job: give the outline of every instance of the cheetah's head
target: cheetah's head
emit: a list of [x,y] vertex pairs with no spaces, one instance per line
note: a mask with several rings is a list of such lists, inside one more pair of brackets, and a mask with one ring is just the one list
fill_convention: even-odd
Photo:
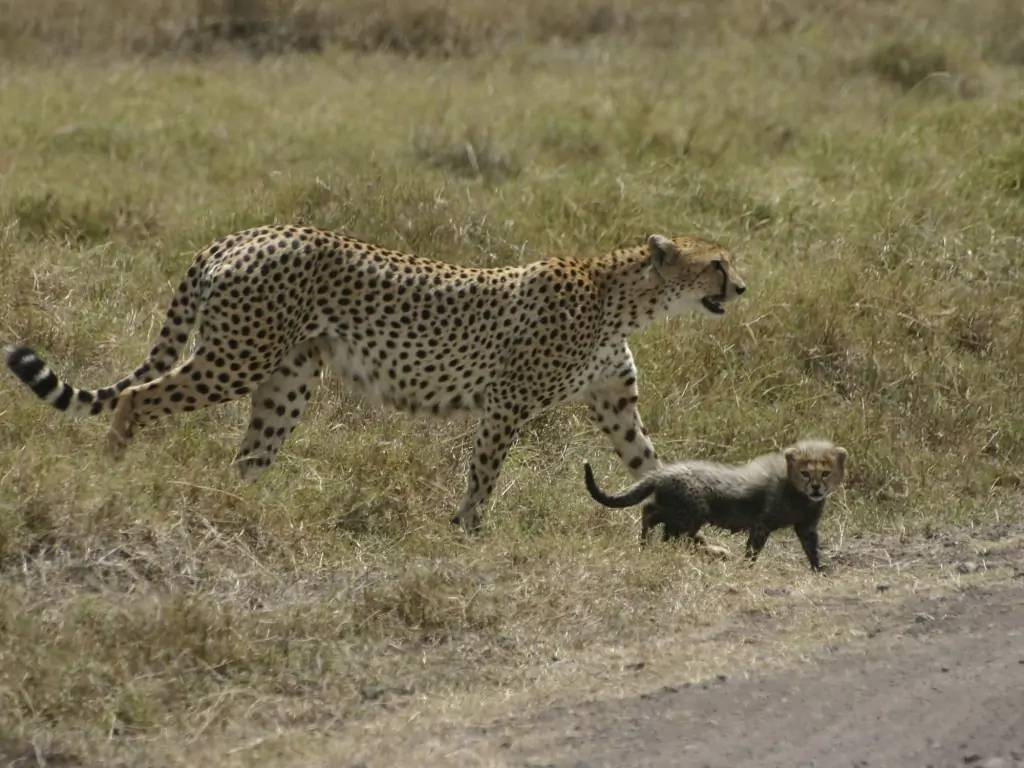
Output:
[[746,289],[745,283],[734,268],[729,253],[717,244],[694,237],[682,237],[670,238],[654,233],[647,240],[650,262],[654,272],[663,282],[667,290],[665,298],[666,308],[674,310],[695,302],[712,315],[720,316],[725,313],[724,303],[744,293]]
[[805,495],[813,501],[820,501],[837,489],[844,480],[847,451],[825,440],[805,440],[797,443],[784,451],[787,468],[787,475],[794,488]]

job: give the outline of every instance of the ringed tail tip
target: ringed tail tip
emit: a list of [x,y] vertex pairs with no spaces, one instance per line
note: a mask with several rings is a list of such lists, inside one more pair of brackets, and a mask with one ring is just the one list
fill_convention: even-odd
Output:
[[42,370],[46,367],[43,361],[28,347],[21,345],[9,345],[4,348],[4,356],[7,367],[24,383],[31,386]]
[[4,356],[7,367],[38,397],[58,410],[67,411],[77,396],[78,404],[89,404],[93,399],[92,393],[87,391],[79,391],[68,384],[60,381],[58,377],[32,349],[22,345],[9,345],[4,348]]

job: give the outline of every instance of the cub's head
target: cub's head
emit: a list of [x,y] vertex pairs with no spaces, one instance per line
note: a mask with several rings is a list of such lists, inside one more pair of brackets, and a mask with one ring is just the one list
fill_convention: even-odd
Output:
[[844,481],[847,451],[827,441],[819,440],[808,440],[799,442],[784,451],[788,478],[793,487],[813,501],[820,501],[837,489]]
[[724,303],[744,293],[746,289],[745,283],[734,268],[729,253],[717,244],[694,237],[683,237],[669,238],[653,233],[647,240],[649,262],[653,275],[663,283],[662,309],[671,312],[679,311],[689,305],[697,305],[709,314],[719,316],[725,313]]

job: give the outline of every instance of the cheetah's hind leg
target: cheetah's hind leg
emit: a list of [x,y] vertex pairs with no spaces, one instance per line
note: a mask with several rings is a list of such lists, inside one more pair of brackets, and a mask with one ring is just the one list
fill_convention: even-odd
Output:
[[106,453],[112,460],[118,460],[122,458],[128,443],[132,437],[134,408],[133,407],[133,399],[130,394],[123,393],[119,398],[114,410],[114,416],[106,437]]
[[315,338],[296,345],[283,359],[276,369],[251,395],[252,411],[248,428],[234,461],[243,480],[251,482],[272,464],[280,448],[298,423],[316,389],[322,365],[322,349]]
[[[468,469],[467,490],[460,503],[457,514],[451,519],[451,524],[460,526],[466,533],[474,534],[479,533],[481,526],[481,508],[492,494],[504,460],[522,425],[530,415],[526,408],[514,413],[495,410],[485,413],[478,426],[474,450]],[[507,398],[497,397],[501,401],[516,397],[514,393]]]
[[262,374],[244,371],[229,372],[222,356],[215,351],[199,346],[192,357],[171,371],[149,382],[125,389],[118,397],[107,439],[107,452],[114,458],[119,458],[138,427],[146,426],[161,417],[191,411],[217,403],[229,401],[248,393],[253,382],[262,378]]

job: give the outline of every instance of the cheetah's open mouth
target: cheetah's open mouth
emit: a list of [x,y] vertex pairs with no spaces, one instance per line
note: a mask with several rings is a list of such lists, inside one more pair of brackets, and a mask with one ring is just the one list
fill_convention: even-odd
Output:
[[701,299],[702,304],[710,313],[718,315],[725,313],[725,309],[721,302],[721,300],[713,297],[706,296]]

